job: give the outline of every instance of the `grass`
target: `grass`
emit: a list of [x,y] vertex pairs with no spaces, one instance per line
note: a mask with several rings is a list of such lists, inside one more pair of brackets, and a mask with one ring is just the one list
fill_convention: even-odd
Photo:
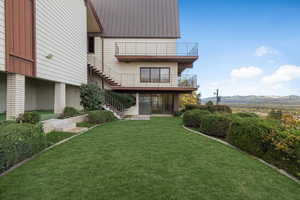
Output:
[[155,200],[173,199],[184,200],[192,199],[219,200],[264,200],[268,199],[277,200],[300,200],[300,188],[298,184],[254,159],[250,156],[235,150],[204,137],[188,132],[182,128],[181,119],[177,118],[155,118],[149,121],[119,121],[102,125],[47,152],[38,158],[26,164],[5,176],[0,178],[0,200],[20,199],[24,200],[35,199],[51,200],[56,199],[72,200],[81,199],[90,199]]
[[70,137],[74,136],[77,133],[61,132],[51,132],[46,135],[48,146],[50,146],[59,142]]
[[76,124],[78,126],[76,127],[81,127],[90,128],[96,125],[96,124],[91,123],[87,122],[80,122]]

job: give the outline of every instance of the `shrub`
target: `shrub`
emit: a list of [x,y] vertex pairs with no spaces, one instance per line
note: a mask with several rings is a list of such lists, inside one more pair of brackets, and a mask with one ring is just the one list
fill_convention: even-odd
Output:
[[86,111],[99,110],[102,108],[102,104],[104,103],[104,94],[100,88],[96,85],[92,84],[85,85],[85,84],[80,86],[80,95],[81,101],[80,103]]
[[112,97],[117,101],[121,103],[123,105],[125,109],[127,109],[135,105],[136,103],[136,99],[133,95],[120,93],[108,91],[106,91],[106,94],[111,96]]
[[183,116],[183,124],[188,127],[193,127],[195,128],[200,127],[202,116],[210,114],[210,112],[206,110],[199,110],[195,109],[197,110],[190,110],[185,112]]
[[67,118],[76,116],[80,113],[76,108],[70,107],[65,107],[62,114],[61,113],[60,118]]
[[183,112],[181,111],[176,111],[172,114],[176,117],[178,117],[182,116]]
[[98,110],[100,111],[92,111],[88,113],[88,122],[95,124],[99,124],[107,122],[111,122],[117,120],[117,119],[112,112],[103,110]]
[[210,115],[206,115],[202,116],[199,130],[205,134],[212,136],[225,138],[227,135],[229,131],[231,123],[231,120],[226,117],[226,116],[218,114],[208,114]]
[[25,112],[25,113],[20,115],[17,119],[17,122],[21,123],[25,123],[36,124],[41,121],[41,115],[39,113],[35,112]]
[[206,110],[212,113],[218,112],[223,113],[232,113],[232,111],[230,107],[226,105],[203,105],[191,104],[187,104],[185,108],[185,110],[194,110],[192,109]]
[[232,122],[231,128],[227,138],[228,141],[235,146],[239,147],[241,149],[259,157],[277,166],[286,170],[290,173],[300,178],[300,136],[298,135],[291,134],[285,131],[282,131],[280,125],[278,126],[274,125],[275,121],[265,120],[260,119],[256,118],[245,118],[238,121]]
[[211,100],[207,102],[206,105],[207,106],[213,106],[214,104]]
[[0,126],[0,173],[8,169],[12,166],[23,160],[28,158],[46,148],[47,144],[45,135],[43,132],[41,127],[31,124],[24,123],[22,124],[12,123],[8,123]]
[[268,118],[277,120],[281,120],[283,115],[283,114],[281,110],[276,110],[272,109],[268,114]]
[[253,118],[251,117],[255,118],[258,118],[259,116],[258,115],[254,113],[245,112],[241,112],[239,113],[238,113],[233,114],[242,118]]

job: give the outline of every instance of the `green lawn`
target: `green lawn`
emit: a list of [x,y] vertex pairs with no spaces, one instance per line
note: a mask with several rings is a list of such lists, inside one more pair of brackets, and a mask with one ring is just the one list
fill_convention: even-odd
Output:
[[26,164],[5,176],[0,178],[0,200],[13,199],[74,200],[78,199],[119,200],[186,200],[190,199],[203,200],[300,200],[300,186],[291,180],[247,155],[204,137],[185,131],[181,126],[181,118],[155,118],[150,121],[118,121],[100,126],[76,138],[47,152],[38,158]]
[[[56,113],[55,115],[53,111],[49,110],[36,110],[38,111],[33,111],[39,113],[41,116],[41,120],[43,121],[45,120],[57,118],[57,117]],[[0,113],[0,121],[2,121],[6,120],[6,114],[4,113]]]

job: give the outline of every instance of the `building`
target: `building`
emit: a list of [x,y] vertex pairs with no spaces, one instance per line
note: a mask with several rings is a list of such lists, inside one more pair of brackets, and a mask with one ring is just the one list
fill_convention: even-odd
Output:
[[[177,40],[180,36],[178,2],[177,0],[102,0],[91,0],[102,23],[103,30],[100,34],[94,33],[89,33],[89,54],[88,58],[89,66],[90,82],[94,82],[100,85],[105,89],[109,89],[118,92],[135,94],[137,105],[124,112],[128,115],[165,114],[170,114],[178,109],[179,94],[184,93],[190,93],[197,90],[197,76],[182,74],[185,69],[193,67],[193,63],[198,59],[198,44],[194,43],[178,43]],[[101,82],[97,77],[101,77]]]
[[88,32],[100,33],[102,29],[101,25],[92,5],[89,0],[78,0],[74,1],[66,0],[0,0],[0,113],[5,112],[7,119],[12,119],[27,110],[53,110],[57,113],[61,113],[65,106],[71,106],[80,108],[79,87],[82,83],[87,83],[87,36]]
[[125,111],[121,111],[126,115],[165,114],[170,114],[178,109],[179,94],[191,92],[197,90],[197,77],[193,75],[183,75],[182,72],[187,68],[193,67],[193,63],[198,59],[198,45],[194,43],[178,43],[176,39],[180,38],[178,6],[178,0],[52,0],[0,0],[0,113],[6,112],[7,119],[13,119],[25,111],[38,110],[52,110],[56,113],[61,113],[65,106],[71,106],[80,109],[79,86],[88,82],[97,84],[104,89],[117,92],[134,94],[137,104]]

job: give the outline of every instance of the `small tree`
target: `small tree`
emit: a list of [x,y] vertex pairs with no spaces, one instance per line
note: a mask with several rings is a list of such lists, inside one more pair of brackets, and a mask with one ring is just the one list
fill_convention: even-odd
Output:
[[205,104],[208,106],[213,106],[215,104],[211,101],[209,101]]
[[98,110],[102,109],[102,105],[104,102],[104,94],[100,88],[96,85],[92,84],[82,84],[80,88],[80,95],[81,101],[80,103],[83,107],[85,111],[89,111]]
[[281,120],[283,115],[281,110],[275,110],[273,109],[269,112],[268,116],[270,119]]
[[195,92],[191,93],[193,94],[184,94],[180,96],[180,107],[183,108],[187,105],[190,104],[199,104],[199,95]]

